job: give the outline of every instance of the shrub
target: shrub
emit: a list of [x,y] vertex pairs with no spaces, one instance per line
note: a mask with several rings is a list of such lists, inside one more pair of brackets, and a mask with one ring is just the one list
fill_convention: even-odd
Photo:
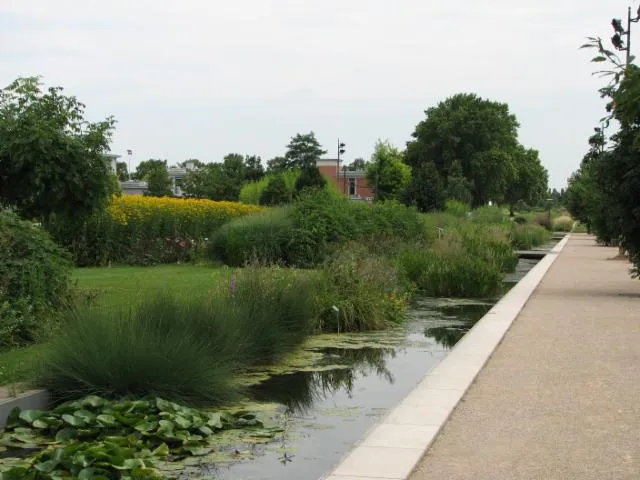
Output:
[[456,200],[447,200],[445,203],[445,207],[444,209],[445,213],[461,218],[466,218],[471,211],[471,209],[469,205],[463,202]]
[[[395,268],[391,261],[381,256],[375,256],[363,245],[355,243],[348,243],[337,250],[326,263],[322,269],[320,301],[318,329],[324,331],[356,331],[384,329],[403,322],[408,296],[404,290]],[[337,313],[332,307],[338,307]]]
[[69,289],[69,282],[72,266],[70,255],[56,244],[43,229],[19,218],[14,212],[0,209],[0,349],[34,342],[52,320],[53,314],[67,303]]
[[492,224],[499,224],[505,222],[507,218],[504,211],[501,207],[497,206],[483,206],[473,210],[472,215],[473,221],[477,223]]
[[116,309],[83,309],[73,314],[59,337],[51,343],[39,369],[37,384],[50,390],[56,399],[61,400],[88,394],[97,394],[109,397],[142,397],[151,395],[188,403],[221,403],[236,398],[239,388],[233,381],[233,372],[255,364],[270,362],[293,349],[309,333],[314,312],[313,291],[314,283],[311,277],[282,270],[251,268],[231,275],[213,288],[211,297],[191,300],[178,299],[166,293],[160,293],[139,306]]
[[299,170],[289,170],[282,172],[269,174],[257,181],[247,183],[242,188],[240,192],[240,201],[245,204],[250,204],[257,205],[261,203],[260,199],[264,190],[272,179],[278,176],[281,176],[285,183],[289,199],[293,198],[295,191],[295,184],[297,179],[300,174]]
[[113,197],[106,210],[95,214],[88,219],[80,219],[57,217],[47,227],[59,242],[68,247],[73,254],[78,265],[104,265],[110,262],[143,265],[192,261],[202,254],[205,241],[222,225],[233,219],[261,211],[260,207],[232,202],[218,202],[202,199],[187,199],[132,196]]
[[532,224],[526,224],[518,225],[514,224],[511,231],[511,241],[514,248],[522,250],[529,250],[534,247],[543,245],[549,241],[551,236],[550,232],[541,226]]
[[544,213],[539,213],[535,218],[535,222],[536,224],[541,226],[548,230],[552,230],[552,221],[548,212]]
[[497,266],[489,263],[480,258],[467,254],[447,254],[431,249],[407,247],[400,253],[398,261],[404,275],[415,284],[420,291],[427,295],[441,297],[455,297],[484,298],[498,295],[502,289],[502,274]]
[[324,190],[301,196],[293,205],[277,214],[265,213],[259,216],[231,222],[215,235],[210,245],[210,251],[213,258],[222,260],[231,265],[240,265],[249,259],[255,258],[263,263],[280,263],[292,266],[311,266],[319,264],[326,258],[331,245],[378,236],[396,236],[400,238],[411,238],[424,236],[425,223],[417,212],[396,202],[383,202],[370,205],[363,202],[353,202]]
[[281,174],[277,174],[270,179],[260,195],[259,202],[262,205],[278,205],[290,203],[292,200],[292,193],[288,188],[285,182],[284,176]]
[[561,216],[556,218],[553,222],[553,230],[560,232],[569,232],[573,229],[574,221],[570,216]]
[[272,264],[280,262],[287,263],[289,254],[288,248],[294,224],[289,207],[280,207],[267,210],[259,215],[253,215],[238,219],[223,226],[214,234],[209,244],[208,251],[211,258],[224,261],[226,264],[238,266],[259,258],[262,263]]

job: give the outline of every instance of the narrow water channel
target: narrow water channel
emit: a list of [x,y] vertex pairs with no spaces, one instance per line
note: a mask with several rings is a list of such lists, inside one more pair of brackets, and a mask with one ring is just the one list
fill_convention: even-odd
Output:
[[[462,336],[491,308],[495,301],[417,298],[409,314],[409,320],[401,329],[390,331],[322,336],[328,338],[306,347],[313,360],[313,368],[302,368],[272,375],[265,380],[251,387],[250,395],[255,401],[281,404],[278,416],[287,428],[272,443],[259,447],[254,458],[227,466],[215,468],[210,472],[216,479],[233,480],[272,480],[277,479],[316,480],[331,469],[350,448],[392,407],[402,400],[428,371],[435,367]],[[521,260],[515,273],[504,280],[508,288],[519,281],[535,264],[535,260]]]

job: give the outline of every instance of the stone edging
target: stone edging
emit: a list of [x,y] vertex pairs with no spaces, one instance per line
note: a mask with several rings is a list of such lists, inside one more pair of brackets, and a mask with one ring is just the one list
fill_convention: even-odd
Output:
[[383,420],[372,428],[324,479],[329,480],[405,480],[430,446],[454,409],[494,351],[544,276],[568,241],[570,234],[568,234],[474,326],[440,363],[426,375],[407,397],[386,415]]
[[18,407],[22,410],[35,409],[40,410],[48,408],[49,404],[49,395],[47,391],[43,390],[30,390],[12,397],[0,399],[0,428],[3,428],[6,424],[7,417],[13,409],[13,408]]

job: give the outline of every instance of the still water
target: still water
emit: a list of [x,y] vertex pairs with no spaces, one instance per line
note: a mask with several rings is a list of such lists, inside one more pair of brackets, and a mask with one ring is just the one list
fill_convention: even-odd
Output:
[[[296,371],[272,376],[251,388],[251,398],[261,402],[275,402],[282,405],[280,417],[287,429],[271,444],[261,447],[254,459],[216,469],[214,478],[229,480],[271,480],[275,479],[316,480],[331,469],[360,438],[392,407],[401,401],[428,371],[435,367],[455,344],[496,302],[473,300],[418,298],[410,311],[410,319],[401,330],[333,336],[333,344],[308,347],[315,356],[315,371]],[[506,279],[509,285],[518,281],[535,265],[535,261],[521,260],[516,272]]]

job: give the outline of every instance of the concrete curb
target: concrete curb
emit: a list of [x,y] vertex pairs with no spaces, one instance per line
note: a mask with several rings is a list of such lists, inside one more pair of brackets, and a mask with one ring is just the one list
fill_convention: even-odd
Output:
[[29,410],[33,409],[38,410],[42,410],[48,408],[50,399],[47,390],[30,390],[13,397],[0,399],[0,428],[3,428],[6,424],[7,419],[11,411],[16,407],[18,407],[22,410]]
[[453,411],[494,351],[557,257],[568,241],[571,234],[567,234],[533,269],[500,300],[456,345],[440,364],[426,374],[414,390],[379,423],[370,430],[365,436],[340,462],[328,475],[321,477],[327,480],[406,480],[426,452]]

